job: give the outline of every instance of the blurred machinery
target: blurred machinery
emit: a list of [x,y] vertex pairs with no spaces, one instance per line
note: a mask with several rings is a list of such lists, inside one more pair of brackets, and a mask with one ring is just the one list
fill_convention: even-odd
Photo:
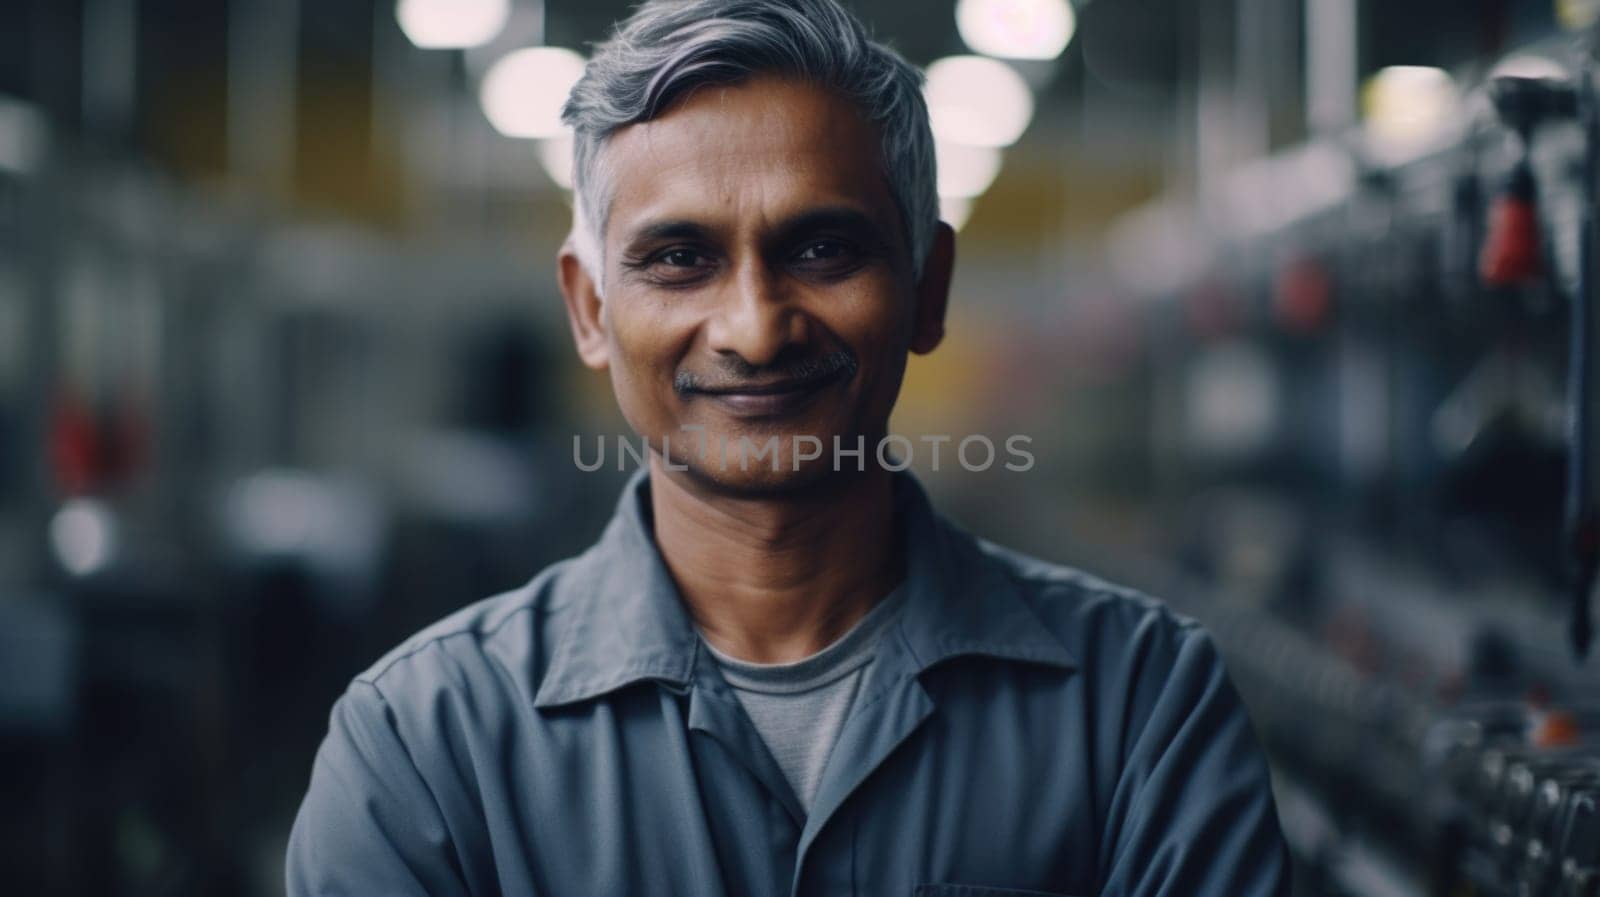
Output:
[[26,119],[39,153],[24,166],[0,165],[0,793],[0,860],[9,893],[143,895],[281,893],[282,842],[331,703],[351,676],[409,633],[467,602],[515,585],[540,565],[575,551],[607,509],[615,479],[565,480],[567,416],[584,411],[563,400],[529,283],[545,283],[499,254],[432,248],[425,259],[338,225],[305,225],[268,210],[217,205],[130,160],[99,158]]
[[[1600,893],[1600,730],[1590,617],[1597,559],[1595,301],[1597,158],[1594,33],[1583,29],[1462,75],[1467,91],[1441,70],[1385,70],[1369,83],[1367,124],[1246,165],[1194,201],[1166,200],[1127,216],[1114,239],[1113,256],[1167,260],[1156,279],[1134,264],[1122,283],[1149,312],[1154,341],[1147,363],[1164,427],[1154,431],[1157,504],[1190,521],[1170,550],[1175,566],[1141,555],[1127,576],[1180,601],[1214,630],[1278,768],[1281,810],[1307,894],[1572,895]],[[1383,90],[1405,91],[1399,132],[1383,130]]]

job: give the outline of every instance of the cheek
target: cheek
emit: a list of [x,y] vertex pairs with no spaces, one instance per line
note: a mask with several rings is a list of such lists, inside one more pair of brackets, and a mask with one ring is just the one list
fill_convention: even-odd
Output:
[[[615,394],[624,417],[639,431],[654,433],[666,427],[661,419],[670,414],[671,403],[676,400],[671,387],[680,345],[683,341],[681,322],[676,322],[660,306],[638,302],[613,306],[608,328],[612,358],[609,367]],[[624,302],[619,297],[607,301]]]
[[911,318],[909,302],[900,296],[892,282],[875,283],[835,305],[835,313],[829,325],[847,341],[857,353],[862,366],[875,377],[892,376],[897,357],[901,359],[908,349],[911,331]]
[[669,369],[679,339],[677,334],[679,327],[666,308],[658,303],[634,300],[630,297],[613,308],[608,327],[613,353],[631,376],[640,379],[652,377],[656,369],[666,365]]

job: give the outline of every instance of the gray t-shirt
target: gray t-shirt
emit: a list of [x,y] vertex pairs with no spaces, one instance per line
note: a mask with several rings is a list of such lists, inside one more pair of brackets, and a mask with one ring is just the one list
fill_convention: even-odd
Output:
[[846,633],[817,653],[795,662],[772,664],[751,663],[731,657],[701,639],[754,724],[803,807],[809,812],[816,788],[833,745],[849,713],[865,669],[873,657],[877,641],[903,604],[905,588],[900,586],[883,599]]

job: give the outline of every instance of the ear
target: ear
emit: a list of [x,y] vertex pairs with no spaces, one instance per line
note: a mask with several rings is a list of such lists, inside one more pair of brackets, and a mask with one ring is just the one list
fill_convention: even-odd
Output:
[[558,280],[578,354],[585,365],[596,370],[606,369],[609,359],[609,346],[602,300],[596,284],[587,269],[580,261],[570,240],[564,243],[558,255]]
[[910,350],[918,354],[926,354],[934,350],[942,341],[955,251],[955,231],[946,223],[940,220],[936,227],[933,244],[925,261],[921,278],[917,286],[917,299]]

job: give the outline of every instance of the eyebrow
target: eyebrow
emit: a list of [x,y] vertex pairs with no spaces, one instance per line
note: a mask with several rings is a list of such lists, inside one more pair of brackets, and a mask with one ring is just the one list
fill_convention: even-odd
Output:
[[873,218],[858,208],[847,206],[831,206],[808,210],[781,223],[777,229],[773,244],[780,245],[793,242],[806,236],[821,231],[834,231],[841,232],[855,239],[865,241],[886,248],[888,236]]
[[[887,247],[888,238],[878,223],[864,211],[852,206],[826,206],[806,210],[779,223],[770,237],[762,241],[773,246],[781,246],[820,231],[840,231],[854,238]],[[715,242],[716,230],[704,223],[688,218],[673,218],[646,222],[633,230],[623,245],[624,255],[636,255],[642,247],[655,243],[676,240]]]
[[633,231],[624,245],[624,251],[629,252],[642,245],[672,240],[687,240],[710,241],[712,237],[712,229],[698,222],[688,219],[671,219],[646,223]]

